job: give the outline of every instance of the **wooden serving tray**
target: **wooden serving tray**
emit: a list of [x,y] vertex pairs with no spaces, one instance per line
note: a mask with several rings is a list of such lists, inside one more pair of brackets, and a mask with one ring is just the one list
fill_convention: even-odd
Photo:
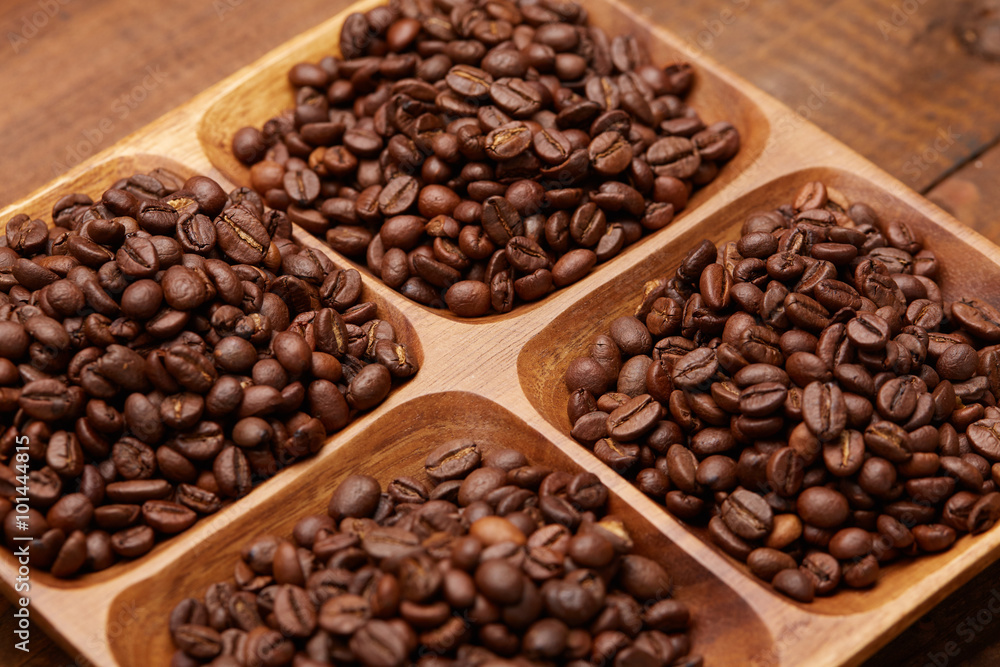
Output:
[[[31,619],[75,655],[97,665],[167,666],[172,650],[167,628],[168,613],[182,597],[201,596],[209,583],[231,577],[242,541],[264,532],[288,535],[298,516],[323,510],[334,486],[350,472],[367,472],[385,484],[398,475],[417,473],[431,447],[452,436],[471,436],[486,447],[513,446],[525,452],[533,462],[596,473],[612,491],[611,509],[627,523],[640,552],[662,561],[675,576],[678,596],[694,608],[693,651],[705,655],[706,665],[857,665],[944,597],[985,567],[1000,547],[1000,530],[961,539],[946,553],[884,568],[879,582],[871,591],[844,591],[803,606],[778,595],[752,577],[743,566],[708,543],[702,531],[684,526],[570,438],[563,374],[567,365],[613,318],[632,311],[641,282],[673,271],[689,245],[701,239],[734,240],[746,213],[787,202],[802,183],[820,179],[854,198],[872,203],[884,219],[901,218],[920,231],[943,265],[942,287],[950,297],[966,293],[1000,304],[1000,249],[786,108],[614,0],[587,0],[592,21],[612,34],[631,33],[644,42],[658,65],[684,58],[696,65],[696,83],[689,101],[707,121],[730,120],[745,140],[739,154],[670,226],[635,244],[578,283],[510,313],[470,321],[415,304],[382,284],[361,266],[366,300],[374,300],[421,361],[421,371],[377,408],[331,438],[319,455],[286,469],[238,501],[137,560],[67,582],[38,571],[31,573]],[[380,5],[382,0],[365,0],[281,47],[0,213],[0,225],[18,211],[46,218],[59,195],[78,190],[97,196],[119,176],[163,166],[185,173],[204,173],[227,185],[247,185],[249,172],[229,154],[230,137],[240,126],[260,124],[293,102],[285,72],[296,61],[314,61],[334,51],[346,14]],[[0,588],[13,600],[16,563],[8,550],[0,550]],[[339,266],[353,264],[299,229],[295,239],[326,251]]]

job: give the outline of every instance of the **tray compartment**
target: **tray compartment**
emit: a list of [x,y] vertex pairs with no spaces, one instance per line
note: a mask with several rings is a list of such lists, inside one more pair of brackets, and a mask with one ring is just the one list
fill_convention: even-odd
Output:
[[[562,379],[570,361],[584,353],[595,334],[606,333],[610,322],[619,316],[633,314],[640,288],[646,280],[672,275],[688,249],[706,237],[718,245],[739,238],[742,221],[752,212],[770,209],[791,201],[802,184],[817,180],[842,192],[849,200],[870,203],[885,223],[898,218],[908,224],[924,238],[924,246],[934,250],[943,269],[939,278],[946,300],[966,295],[1000,305],[1000,251],[991,243],[975,235],[959,235],[896,197],[893,193],[856,174],[837,168],[815,167],[784,175],[746,194],[677,237],[661,251],[621,273],[569,307],[527,343],[518,357],[518,371],[521,387],[529,401],[547,421],[565,434],[571,446],[586,448],[568,437],[570,425],[566,407],[569,394]],[[800,607],[811,612],[840,615],[869,611],[893,601],[915,582],[943,567],[958,570],[957,565],[1000,544],[1000,530],[983,535],[962,537],[951,549],[941,554],[894,563],[882,568],[878,584],[869,590],[841,589],[834,595]],[[709,547],[723,553],[710,542],[705,528],[677,522],[704,540]],[[730,559],[750,578],[772,591],[734,559]]]
[[[235,184],[250,186],[249,169],[233,157],[230,148],[235,131],[247,125],[258,127],[281,111],[294,105],[294,96],[287,78],[287,69],[299,62],[315,62],[325,56],[339,53],[336,46],[344,20],[355,11],[363,12],[384,2],[375,0],[354,5],[304,35],[298,41],[243,70],[209,107],[198,125],[198,135],[202,148],[214,167]],[[756,171],[771,137],[771,124],[760,105],[748,95],[744,84],[731,75],[718,73],[707,59],[699,57],[695,63],[695,82],[685,101],[698,112],[707,124],[722,120],[729,120],[741,133],[741,150],[722,170],[714,181],[694,192],[688,204],[671,225],[675,225],[749,171]],[[663,65],[688,59],[691,55],[662,29],[650,27],[645,19],[621,4],[607,0],[587,2],[591,23],[604,28],[608,35],[634,34],[646,48],[654,64]],[[425,309],[452,321],[483,323],[506,319],[527,313],[548,300],[557,290],[541,300],[516,306],[510,313],[479,318],[458,318],[445,309]],[[618,256],[596,267],[595,271],[607,266],[621,266],[625,253],[663,234],[648,235],[628,247]],[[347,262],[370,276],[365,264],[342,258],[341,262]]]
[[[150,154],[124,154],[103,161],[70,179],[55,181],[20,203],[8,207],[4,212],[11,214],[0,217],[0,234],[11,215],[24,212],[33,218],[42,218],[50,227],[52,207],[62,196],[71,193],[85,193],[97,202],[107,188],[117,180],[138,173],[146,173],[158,168],[168,169],[186,179],[199,173],[186,165],[166,157]],[[424,362],[424,352],[417,330],[407,316],[393,302],[393,294],[386,295],[387,289],[380,285],[373,287],[374,278],[363,274],[360,302],[369,301],[377,304],[379,317],[392,325],[398,341],[404,343],[421,369]],[[83,589],[108,581],[140,568],[147,560],[160,553],[188,532],[184,531],[178,535],[158,541],[151,551],[137,559],[123,560],[104,570],[67,579],[60,579],[38,569],[32,571],[32,583],[55,589]],[[311,459],[303,459],[283,469],[275,476],[255,486],[249,494],[229,504],[215,514],[201,517],[189,531],[231,513],[243,513],[243,507],[272,486],[276,481],[308,464]],[[345,261],[307,233],[297,230],[296,241],[301,244],[308,244],[330,255],[338,267],[346,267]],[[0,565],[16,572],[17,562],[9,549],[3,547],[0,551]],[[396,384],[385,401],[390,401],[403,389],[421,377],[419,372],[408,381]],[[358,416],[344,428],[350,429],[356,422],[384,409],[382,404]],[[339,432],[329,436],[318,456],[341,437]],[[230,185],[223,181],[219,184],[226,190]],[[8,588],[8,582],[0,582],[0,588]]]
[[[239,516],[203,541],[197,549],[179,556],[162,570],[122,591],[111,605],[107,640],[120,666],[167,666],[173,651],[166,622],[175,604],[184,597],[201,596],[210,583],[230,577],[243,543],[259,534],[289,535],[297,519],[309,513],[324,513],[332,490],[350,473],[371,474],[384,486],[398,475],[413,475],[424,479],[423,462],[433,447],[451,438],[472,438],[486,451],[498,447],[511,447],[524,452],[531,462],[579,473],[583,468],[510,411],[479,395],[466,392],[448,392],[423,396],[403,404],[374,422],[369,429],[338,448],[335,456],[326,457],[310,480],[264,502],[252,515]],[[707,664],[722,664],[739,650],[739,664],[747,664],[752,657],[769,652],[772,637],[760,619],[733,590],[667,538],[612,490],[608,511],[623,519],[636,543],[636,551],[662,562],[674,576],[676,597],[690,605],[694,616],[692,635],[693,652],[704,654]],[[110,633],[121,609],[134,610],[140,632]]]

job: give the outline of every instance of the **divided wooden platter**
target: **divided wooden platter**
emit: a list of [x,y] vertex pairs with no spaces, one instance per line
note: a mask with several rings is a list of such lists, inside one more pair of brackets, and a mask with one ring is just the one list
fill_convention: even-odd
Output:
[[[1000,250],[783,106],[613,0],[587,0],[592,22],[613,34],[632,33],[645,43],[657,65],[685,58],[696,65],[696,86],[689,100],[707,121],[730,119],[745,139],[741,152],[669,227],[637,243],[578,283],[513,312],[470,321],[414,304],[362,270],[366,298],[374,301],[419,356],[422,370],[378,407],[332,438],[317,456],[286,469],[242,499],[136,561],[67,582],[33,571],[30,618],[75,655],[97,665],[168,665],[172,649],[166,629],[167,616],[179,598],[202,594],[208,583],[230,577],[242,539],[266,532],[288,535],[297,517],[323,508],[336,483],[350,472],[368,472],[386,483],[399,474],[415,474],[431,446],[459,433],[491,446],[521,448],[534,462],[596,473],[613,491],[612,511],[625,519],[642,553],[662,560],[676,576],[677,596],[695,609],[694,651],[705,656],[707,665],[857,665],[945,596],[985,567],[1000,549],[1000,530],[961,540],[947,553],[885,568],[878,585],[869,591],[849,591],[802,606],[775,594],[705,540],[702,532],[682,525],[568,437],[563,373],[570,360],[615,317],[632,311],[641,282],[673,270],[689,245],[701,239],[733,240],[746,213],[784,203],[805,181],[821,179],[853,199],[869,201],[884,218],[900,217],[919,230],[945,266],[942,284],[947,295],[970,294],[1000,304]],[[59,195],[76,190],[96,196],[119,176],[163,166],[185,173],[204,173],[227,185],[247,185],[247,171],[228,154],[230,137],[239,126],[261,123],[292,103],[285,73],[293,63],[333,53],[346,14],[375,7],[381,0],[366,0],[293,40],[23,200],[0,211],[0,222],[19,211],[46,218]],[[16,560],[6,550],[0,551],[0,588],[13,600]],[[298,229],[297,240],[327,251],[338,265],[352,264]]]

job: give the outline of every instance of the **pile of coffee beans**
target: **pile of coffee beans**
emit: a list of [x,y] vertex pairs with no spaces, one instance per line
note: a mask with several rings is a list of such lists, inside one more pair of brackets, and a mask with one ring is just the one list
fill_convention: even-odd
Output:
[[[286,214],[265,209],[257,193],[241,188],[227,195],[215,181],[199,175],[186,180],[162,170],[117,181],[95,202],[85,194],[66,194],[52,208],[53,227],[22,214],[10,219],[0,240],[0,478],[0,515],[8,548],[29,545],[32,568],[48,569],[58,577],[105,569],[121,558],[134,558],[149,551],[157,539],[179,533],[292,462],[316,452],[329,435],[341,429],[359,412],[381,403],[396,379],[413,375],[417,365],[388,322],[378,320],[375,304],[361,301],[361,279],[357,270],[338,270],[324,254],[292,242]],[[26,501],[30,508],[26,515],[13,507]]]
[[636,315],[617,318],[566,371],[572,436],[680,519],[704,524],[712,541],[776,589],[803,602],[841,587],[864,588],[877,582],[881,563],[948,549],[961,534],[987,531],[1000,515],[1000,407],[1000,310],[971,297],[946,299],[936,281],[942,267],[911,226],[895,218],[881,218],[868,204],[848,202],[842,193],[815,181],[802,187],[792,204],[748,216],[738,239],[719,248],[706,239],[689,251],[673,275],[644,284]]
[[292,539],[261,534],[243,547],[232,580],[210,585],[202,599],[186,598],[175,607],[168,623],[177,649],[171,665],[183,667],[210,663],[213,667],[355,665],[374,667],[457,667],[461,665],[616,665],[700,667],[702,659],[689,654],[689,609],[671,596],[672,576],[656,561],[633,553],[633,543],[622,521],[604,512],[609,492],[593,473],[574,474],[531,464],[519,450],[480,447],[469,440],[442,443],[428,455],[424,467],[429,483],[409,476],[395,478],[384,490],[373,476],[352,475],[344,479],[331,496],[326,515],[305,516],[295,524]]
[[371,272],[412,300],[466,317],[508,312],[520,301],[532,301],[578,280],[648,232],[663,228],[686,205],[693,188],[709,183],[740,148],[739,132],[724,120],[707,126],[682,100],[692,85],[692,68],[685,63],[654,67],[633,35],[610,38],[600,28],[588,26],[584,6],[563,0],[481,0],[477,2],[392,0],[389,5],[350,15],[342,27],[339,58],[295,64],[288,73],[297,104],[258,128],[244,127],[233,135],[232,152],[251,168],[249,181],[268,203],[345,255],[365,262]]

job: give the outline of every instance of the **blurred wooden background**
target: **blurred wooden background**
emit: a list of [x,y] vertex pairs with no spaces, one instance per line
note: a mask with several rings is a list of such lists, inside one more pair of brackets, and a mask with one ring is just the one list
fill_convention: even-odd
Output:
[[[779,3],[760,0],[627,0],[708,57],[721,63],[790,106],[789,124],[801,118],[813,122],[986,236],[1000,243],[1000,11],[1000,0],[788,0]],[[280,4],[259,0],[3,0],[0,4],[0,148],[0,207],[15,201],[91,155],[107,147],[290,38],[349,5],[346,0],[300,0]],[[1000,562],[951,595],[866,664],[875,666],[940,667],[959,664],[980,667],[1000,665],[1000,616],[992,610],[1000,599]],[[7,666],[77,667],[75,656],[67,656],[36,628],[30,655],[13,650],[11,606],[0,598],[0,664]]]

